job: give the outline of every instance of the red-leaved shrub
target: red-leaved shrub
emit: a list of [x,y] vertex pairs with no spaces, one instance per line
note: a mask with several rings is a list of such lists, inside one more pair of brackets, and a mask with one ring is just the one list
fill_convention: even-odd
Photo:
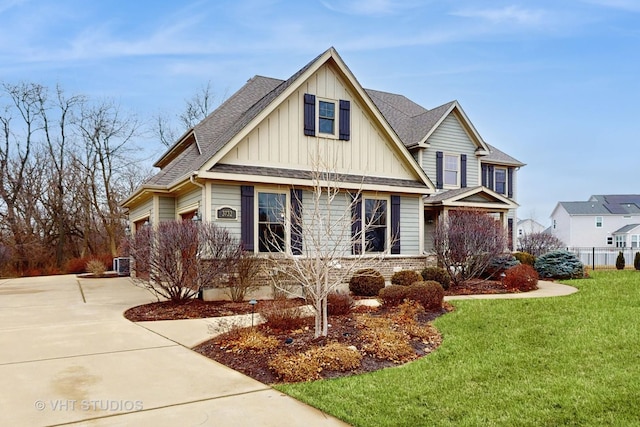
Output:
[[67,273],[75,274],[84,273],[86,272],[86,266],[89,259],[88,257],[76,257],[78,258],[73,258],[68,261],[66,265],[66,269]]
[[523,291],[528,291],[537,289],[537,285],[539,276],[535,269],[531,266],[526,264],[521,264],[506,270],[503,282],[507,289]]

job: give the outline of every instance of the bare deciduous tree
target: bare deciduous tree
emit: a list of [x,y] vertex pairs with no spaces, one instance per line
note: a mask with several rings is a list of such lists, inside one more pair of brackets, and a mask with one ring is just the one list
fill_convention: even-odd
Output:
[[159,142],[166,147],[171,147],[183,132],[195,126],[209,115],[213,111],[214,107],[222,102],[226,96],[226,92],[219,100],[212,86],[211,81],[208,81],[206,85],[197,90],[195,94],[189,99],[185,99],[184,110],[176,116],[179,124],[178,128],[173,127],[170,115],[164,112],[160,112],[154,117],[152,126],[153,132],[158,138]]
[[535,233],[527,233],[519,237],[518,238],[518,249],[523,252],[526,252],[536,257],[537,257],[546,253],[560,248],[564,246],[562,241],[555,236],[544,232],[537,232]]
[[[282,217],[283,227],[296,235],[291,252],[285,251],[270,259],[270,272],[276,272],[274,284],[279,290],[292,293],[291,284],[302,287],[305,297],[310,301],[315,313],[315,337],[326,336],[328,332],[327,296],[350,279],[355,271],[367,268],[375,268],[389,252],[395,238],[377,242],[376,249],[372,245],[374,238],[387,239],[389,228],[382,229],[381,224],[386,222],[386,206],[373,206],[369,216],[354,214],[356,210],[362,210],[362,194],[360,190],[344,191],[343,175],[337,172],[336,163],[316,154],[312,166],[312,187],[293,192],[297,209],[292,209],[289,216]],[[269,239],[275,240],[281,237],[271,233]]]
[[156,226],[146,226],[137,231],[130,241],[129,246],[130,254],[134,261],[135,276],[134,283],[152,292],[158,299],[162,297],[178,303],[195,297],[202,288],[213,284],[216,280],[225,282],[242,254],[241,244],[226,230],[211,223],[198,223],[191,221],[163,222]]
[[445,217],[440,219],[434,233],[434,250],[440,263],[450,272],[453,284],[458,285],[467,280],[478,277],[486,270],[492,260],[504,252],[507,247],[504,228],[498,220],[483,211],[474,209],[451,210]]

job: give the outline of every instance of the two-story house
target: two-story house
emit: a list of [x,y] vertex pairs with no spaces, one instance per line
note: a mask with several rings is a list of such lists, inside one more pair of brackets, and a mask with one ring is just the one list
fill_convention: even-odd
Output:
[[551,233],[558,238],[567,246],[573,248],[607,248],[640,248],[640,195],[593,195],[586,201],[558,202],[551,215]]
[[[161,170],[125,200],[132,232],[144,224],[198,217],[227,228],[243,242],[245,249],[259,253],[285,252],[292,255],[304,255],[305,243],[293,221],[282,220],[301,212],[304,219],[312,198],[317,159],[331,157],[332,174],[339,177],[343,192],[359,195],[346,224],[361,241],[343,248],[343,256],[348,257],[359,251],[387,254],[385,276],[398,267],[420,269],[431,246],[431,231],[440,214],[461,207],[479,207],[497,215],[511,232],[515,215],[516,172],[523,164],[484,142],[456,101],[429,111],[402,96],[364,89],[334,49],[330,48],[286,80],[255,76],[199,124],[186,132],[155,164]],[[364,218],[376,218],[375,233],[358,233]]]

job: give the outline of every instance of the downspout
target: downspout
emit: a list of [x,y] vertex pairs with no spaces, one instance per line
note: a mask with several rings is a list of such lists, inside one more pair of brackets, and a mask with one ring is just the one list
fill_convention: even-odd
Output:
[[199,172],[195,171],[190,175],[189,179],[191,183],[201,188],[202,195],[201,196],[202,203],[200,205],[199,203],[198,214],[201,215],[201,218],[203,222],[206,218],[205,217],[205,212],[208,211],[204,208],[206,205],[206,189],[205,185],[198,183],[195,179],[198,173]]

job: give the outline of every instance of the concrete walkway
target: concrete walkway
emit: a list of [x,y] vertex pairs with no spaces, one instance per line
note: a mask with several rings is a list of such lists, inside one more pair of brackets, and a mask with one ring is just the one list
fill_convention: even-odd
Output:
[[72,275],[0,280],[0,376],[2,383],[0,398],[0,425],[25,426],[79,425],[88,426],[109,426],[150,425],[155,426],[345,426],[342,422],[186,348],[211,337],[213,332],[207,320],[187,321],[131,323],[121,315],[127,308],[154,301],[149,293],[132,285],[128,278],[106,279],[80,279]]

